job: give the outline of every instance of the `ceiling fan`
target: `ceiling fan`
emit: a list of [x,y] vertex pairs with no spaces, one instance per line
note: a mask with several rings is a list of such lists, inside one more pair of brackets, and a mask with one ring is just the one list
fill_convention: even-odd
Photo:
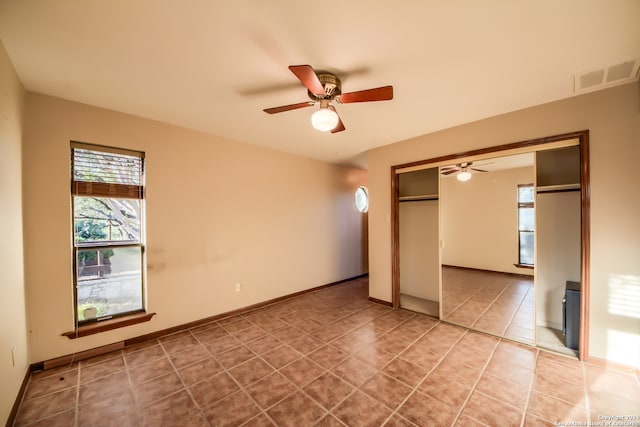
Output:
[[473,162],[464,162],[456,164],[455,166],[444,167],[440,170],[443,175],[449,175],[458,172],[457,179],[461,181],[468,181],[471,177],[471,171],[478,172],[488,172],[487,170],[475,168],[472,168]]
[[264,109],[266,113],[273,114],[312,106],[319,103],[321,107],[311,116],[312,126],[316,129],[333,133],[344,131],[345,127],[340,118],[335,108],[330,102],[334,101],[341,104],[360,102],[381,101],[393,99],[393,86],[386,86],[354,92],[342,93],[341,80],[333,73],[322,71],[317,72],[309,65],[296,65],[288,67],[308,90],[309,101],[288,105]]

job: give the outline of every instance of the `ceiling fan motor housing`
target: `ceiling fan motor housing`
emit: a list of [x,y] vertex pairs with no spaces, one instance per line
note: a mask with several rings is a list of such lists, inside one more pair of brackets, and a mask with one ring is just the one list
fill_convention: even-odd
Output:
[[319,101],[325,99],[333,100],[337,96],[341,95],[341,81],[338,77],[333,74],[325,72],[316,72],[317,76],[325,91],[324,95],[320,96],[317,95],[308,90],[308,95],[311,100],[315,101]]

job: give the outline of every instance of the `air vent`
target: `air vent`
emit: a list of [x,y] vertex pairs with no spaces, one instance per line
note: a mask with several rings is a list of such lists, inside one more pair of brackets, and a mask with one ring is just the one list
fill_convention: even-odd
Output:
[[602,68],[581,73],[574,76],[574,93],[580,93],[589,92],[627,83],[639,79],[640,58],[635,59],[627,61],[607,67]]
[[596,86],[603,84],[604,80],[605,72],[604,68],[603,70],[599,70],[586,73],[580,76],[580,89],[584,90]]
[[607,71],[607,76],[606,80],[608,83],[633,77],[633,71],[637,61],[627,61],[627,62],[609,67]]

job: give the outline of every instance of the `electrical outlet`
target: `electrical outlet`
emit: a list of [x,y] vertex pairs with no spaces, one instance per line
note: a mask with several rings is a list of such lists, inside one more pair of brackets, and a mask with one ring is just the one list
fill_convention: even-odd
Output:
[[238,291],[239,293],[241,289],[241,285],[240,283],[236,283],[235,286],[235,290],[236,294]]
[[244,290],[246,289],[246,282],[241,282],[241,289]]

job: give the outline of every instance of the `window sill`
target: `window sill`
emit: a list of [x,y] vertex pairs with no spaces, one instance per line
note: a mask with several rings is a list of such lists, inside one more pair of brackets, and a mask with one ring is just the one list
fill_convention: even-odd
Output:
[[107,331],[149,321],[157,313],[148,313],[142,312],[123,316],[112,319],[86,324],[78,327],[73,331],[63,333],[62,335],[70,339],[74,339]]
[[514,264],[515,267],[520,268],[530,269],[534,269],[534,267],[533,265],[523,264]]

